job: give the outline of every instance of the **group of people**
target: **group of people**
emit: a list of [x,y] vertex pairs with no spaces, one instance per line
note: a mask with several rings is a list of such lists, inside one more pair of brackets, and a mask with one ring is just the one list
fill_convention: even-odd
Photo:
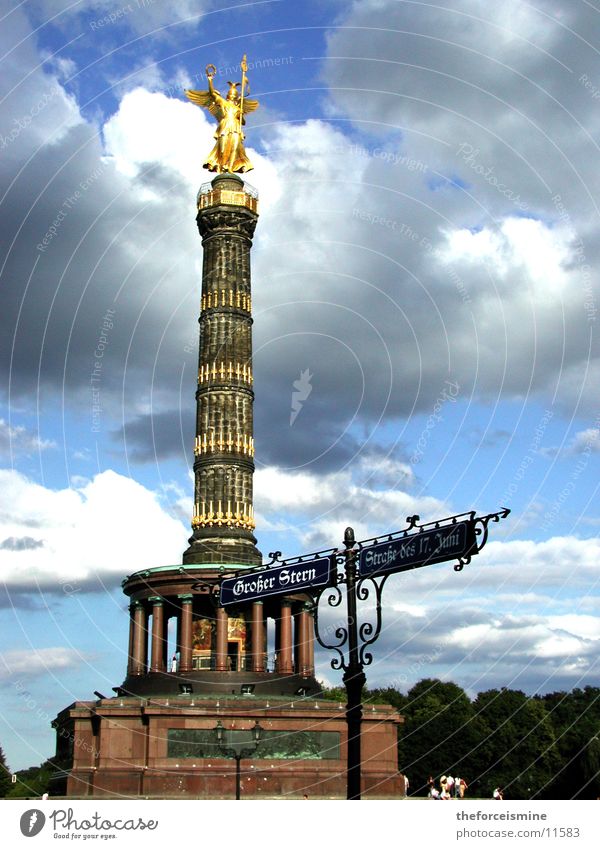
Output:
[[436,786],[433,777],[428,777],[428,798],[445,800],[454,798],[457,799],[463,799],[468,786],[467,781],[463,778],[455,777],[443,775],[440,779],[440,789],[438,790]]

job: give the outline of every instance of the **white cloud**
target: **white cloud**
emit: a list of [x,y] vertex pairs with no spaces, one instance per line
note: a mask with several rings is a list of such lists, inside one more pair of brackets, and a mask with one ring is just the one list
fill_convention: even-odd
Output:
[[211,4],[211,0],[171,0],[168,4],[160,0],[134,0],[130,3],[116,3],[112,0],[31,0],[31,4],[45,16],[52,18],[52,25],[72,29],[74,18],[81,16],[81,26],[85,26],[91,33],[108,35],[111,29],[121,30],[123,27],[136,33],[145,34],[152,32],[155,37],[159,36],[168,37],[173,26],[185,20],[187,28],[198,24]]
[[131,179],[136,177],[141,167],[153,163],[159,163],[172,169],[184,178],[191,193],[195,190],[207,172],[203,172],[200,152],[205,149],[210,150],[213,130],[201,109],[180,100],[170,98],[159,92],[152,92],[139,87],[123,96],[117,112],[104,124],[103,131],[106,154],[112,157],[119,172]]
[[0,470],[0,538],[27,537],[33,533],[44,542],[44,546],[29,550],[0,550],[0,577],[9,591],[37,587],[57,591],[68,586],[70,594],[79,588],[96,587],[106,580],[110,582],[142,568],[179,563],[187,535],[185,527],[162,509],[155,494],[134,481],[111,471],[102,472],[78,488],[55,491],[35,483],[15,471]]
[[568,451],[574,454],[581,454],[600,453],[600,428],[589,428],[575,434]]
[[7,459],[12,459],[24,455],[32,455],[56,447],[56,443],[54,441],[42,438],[32,433],[22,426],[18,425],[9,425],[4,419],[0,418],[0,456]]
[[26,650],[10,650],[0,654],[0,681],[11,681],[16,687],[15,678],[28,679],[40,676],[48,672],[62,672],[76,667],[86,660],[86,656],[73,649],[58,646],[45,648],[30,648]]
[[[495,228],[485,227],[475,232],[464,228],[446,232],[446,246],[440,249],[439,258],[449,266],[471,264],[480,269],[490,264],[494,274],[501,279],[503,293],[517,301],[520,293],[525,303],[533,298],[562,298],[569,291],[575,297],[580,287],[580,277],[575,271],[567,272],[566,267],[570,261],[573,236],[569,229],[562,227],[550,227],[541,221],[525,218],[516,218],[508,216]],[[528,287],[522,292],[504,292],[504,283],[513,284],[516,273]]]
[[[391,479],[374,479],[373,470],[368,458],[357,466],[359,474],[356,478],[350,470],[320,474],[309,472],[287,471],[274,467],[259,468],[255,473],[254,497],[258,528],[285,530],[295,535],[298,545],[308,549],[321,547],[328,548],[335,546],[344,525],[353,525],[357,540],[391,529],[405,527],[406,516],[418,512],[424,522],[430,517],[444,516],[449,511],[443,501],[427,496],[416,496],[401,489],[388,488]],[[381,468],[387,475],[391,472],[400,472],[400,485],[410,478],[410,466],[390,460],[389,463],[382,461]]]

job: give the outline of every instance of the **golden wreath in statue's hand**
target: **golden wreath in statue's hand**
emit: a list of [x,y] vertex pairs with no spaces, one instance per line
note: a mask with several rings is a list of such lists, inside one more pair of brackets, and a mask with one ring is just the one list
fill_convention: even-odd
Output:
[[205,69],[207,77],[211,79],[215,76],[217,71],[216,67],[212,64],[208,64]]

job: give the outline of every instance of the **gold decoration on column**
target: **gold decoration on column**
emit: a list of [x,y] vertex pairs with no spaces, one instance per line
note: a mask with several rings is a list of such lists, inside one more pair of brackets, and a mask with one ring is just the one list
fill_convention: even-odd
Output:
[[206,504],[202,504],[196,503],[194,507],[194,515],[192,519],[192,527],[221,526],[237,527],[252,530],[255,528],[254,509],[252,505],[248,506],[240,502],[235,502],[235,511],[231,511],[231,502],[227,501],[227,511],[222,510],[222,502],[218,501],[216,510],[213,509],[213,502],[209,502],[208,509]]
[[195,437],[194,451],[195,457],[204,454],[219,452],[230,452],[240,453],[250,457],[254,457],[255,450],[253,437],[248,437],[246,434],[234,436],[230,431],[222,431],[216,436],[212,432],[208,437],[206,433]]
[[252,386],[253,380],[252,370],[249,364],[236,362],[236,363],[222,361],[218,363],[206,364],[200,367],[198,373],[198,383],[200,384],[217,381],[222,382],[226,380],[231,381],[235,379],[246,383]]

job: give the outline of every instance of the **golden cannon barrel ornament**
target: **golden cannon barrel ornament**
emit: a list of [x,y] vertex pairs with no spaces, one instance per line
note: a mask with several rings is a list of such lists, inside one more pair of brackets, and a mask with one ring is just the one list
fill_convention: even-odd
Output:
[[[213,87],[213,78],[217,72],[215,66],[210,64],[205,68],[208,81],[208,91],[185,90],[186,97],[194,103],[208,110],[216,119],[218,123],[214,136],[215,144],[203,166],[212,172],[223,173],[243,172],[252,170],[253,166],[246,154],[243,143],[245,138],[242,128],[245,123],[245,115],[256,110],[259,105],[258,101],[245,96],[249,91],[248,80],[246,74],[248,67],[245,54],[240,65],[242,72],[242,79],[240,83],[228,82],[230,88],[225,98]],[[242,91],[238,93],[238,85]]]

